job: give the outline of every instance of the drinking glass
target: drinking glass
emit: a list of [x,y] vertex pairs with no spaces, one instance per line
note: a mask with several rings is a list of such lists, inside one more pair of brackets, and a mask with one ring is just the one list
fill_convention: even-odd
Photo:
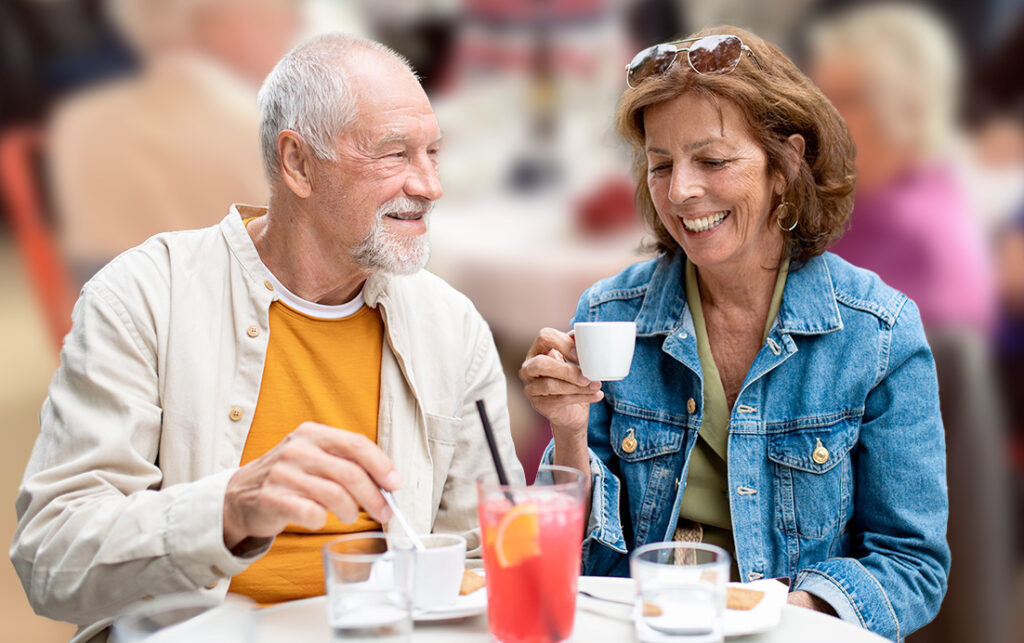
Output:
[[479,502],[478,507],[487,584],[489,630],[494,640],[500,643],[538,642],[553,643],[570,639],[573,631],[577,584],[580,569],[583,528],[583,474],[575,469],[557,466],[542,466],[533,486],[495,484],[481,479],[477,483]]
[[412,628],[412,592],[415,563],[411,548],[401,547],[390,542],[384,533],[372,532],[342,536],[327,543],[323,549],[328,621],[334,639],[373,639],[377,641],[408,641]]
[[697,643],[719,643],[724,640],[723,619],[731,561],[727,552],[716,546],[702,543],[684,542],[662,542],[641,546],[630,555],[630,572],[636,585],[637,595],[634,611],[634,622],[638,639],[646,643],[678,642]]
[[140,601],[130,606],[113,621],[111,632],[112,643],[155,643],[187,640],[196,643],[245,643],[255,640],[256,611],[254,602],[242,596],[230,594],[224,599],[208,593],[193,592],[171,594]]

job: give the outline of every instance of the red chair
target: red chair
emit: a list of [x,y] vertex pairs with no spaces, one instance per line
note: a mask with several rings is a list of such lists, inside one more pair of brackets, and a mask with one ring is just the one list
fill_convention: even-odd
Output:
[[37,162],[41,158],[43,138],[41,131],[34,127],[14,127],[0,134],[0,192],[3,196],[9,221],[26,269],[39,300],[54,346],[59,351],[65,336],[71,327],[71,312],[75,299],[70,272],[57,248],[51,224],[46,216]]

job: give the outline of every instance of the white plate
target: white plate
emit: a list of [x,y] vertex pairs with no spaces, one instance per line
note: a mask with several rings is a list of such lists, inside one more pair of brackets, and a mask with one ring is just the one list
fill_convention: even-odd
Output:
[[[431,621],[439,621],[465,618],[483,613],[487,608],[486,587],[481,588],[467,595],[459,595],[452,605],[422,610],[418,609],[414,610],[413,617],[416,622]],[[485,573],[481,569],[472,571],[481,575]]]
[[724,633],[726,637],[745,635],[763,632],[775,628],[781,620],[782,607],[786,602],[788,591],[788,587],[784,584],[772,579],[764,579],[747,583],[730,583],[730,585],[765,592],[765,597],[751,610],[726,610],[724,622]]
[[[729,583],[736,586],[763,591],[765,595],[755,608],[748,610],[726,610],[724,621],[724,634],[728,637],[747,635],[767,631],[777,626],[781,619],[782,608],[786,601],[788,586],[769,578],[749,583]],[[626,605],[619,605],[581,596],[578,600],[578,607],[623,620],[632,620],[632,603],[635,598],[635,587],[632,579],[582,576],[579,580],[579,589],[583,590],[600,597],[627,603]]]

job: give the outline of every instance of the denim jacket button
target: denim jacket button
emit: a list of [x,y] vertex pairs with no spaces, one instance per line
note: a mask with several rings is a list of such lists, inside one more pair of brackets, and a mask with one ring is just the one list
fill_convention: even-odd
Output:
[[693,398],[689,398],[687,402],[687,409],[690,414],[696,413],[696,403]]
[[636,439],[633,434],[633,429],[630,429],[628,435],[622,440],[621,445],[622,450],[627,454],[632,453],[636,450],[638,443]]
[[822,444],[820,439],[817,439],[817,444],[812,453],[811,457],[815,463],[820,465],[825,463],[829,457],[829,451]]

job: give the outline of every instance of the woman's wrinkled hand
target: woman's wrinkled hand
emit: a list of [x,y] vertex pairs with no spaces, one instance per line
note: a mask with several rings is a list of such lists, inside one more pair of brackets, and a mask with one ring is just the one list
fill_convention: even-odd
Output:
[[535,409],[550,421],[556,444],[563,439],[577,440],[586,436],[590,404],[604,399],[600,382],[585,379],[577,363],[575,341],[572,335],[550,328],[543,328],[533,343],[519,372],[526,393]]

